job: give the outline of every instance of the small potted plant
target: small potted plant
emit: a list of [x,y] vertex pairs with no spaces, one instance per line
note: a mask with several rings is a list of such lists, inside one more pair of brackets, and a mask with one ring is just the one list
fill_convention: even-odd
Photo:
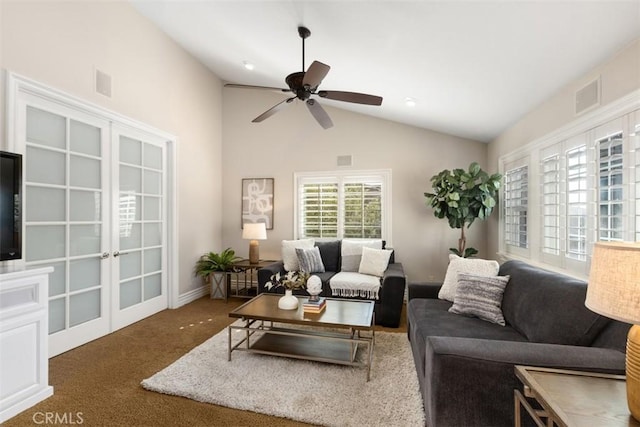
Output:
[[233,271],[233,263],[241,258],[237,256],[232,248],[227,248],[220,253],[210,252],[202,255],[196,263],[195,274],[204,278],[206,282],[211,282],[211,298],[215,298],[217,293],[222,293],[221,298],[225,298],[227,288],[228,272]]
[[265,287],[270,290],[281,286],[285,288],[285,296],[279,299],[278,306],[281,309],[290,310],[298,308],[298,299],[292,294],[293,290],[300,289],[304,289],[307,281],[310,276],[309,273],[298,271],[290,271],[283,275],[279,273],[271,276],[270,281],[265,284]]

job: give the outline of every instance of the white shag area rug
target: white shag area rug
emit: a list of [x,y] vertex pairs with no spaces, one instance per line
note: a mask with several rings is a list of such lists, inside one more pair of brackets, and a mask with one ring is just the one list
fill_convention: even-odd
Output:
[[236,351],[232,355],[232,361],[227,361],[228,333],[225,329],[188,353],[166,368],[140,383],[145,389],[223,406],[281,417],[317,425],[336,426],[424,426],[425,422],[421,396],[409,343],[405,333],[376,332],[376,340],[370,381],[366,382],[365,368],[361,368],[300,360]]

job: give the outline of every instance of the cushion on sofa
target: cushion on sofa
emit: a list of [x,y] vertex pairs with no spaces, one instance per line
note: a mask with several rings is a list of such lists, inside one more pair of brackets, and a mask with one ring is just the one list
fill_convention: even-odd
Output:
[[363,247],[361,260],[358,271],[358,273],[382,277],[387,268],[392,251],[384,249],[375,249],[367,247]]
[[438,297],[452,302],[454,301],[458,280],[458,273],[462,273],[486,276],[495,276],[498,274],[499,266],[498,262],[494,260],[490,260],[467,258],[463,258],[453,254],[449,254],[449,263],[442,288],[440,290]]
[[537,342],[589,346],[610,320],[591,311],[584,305],[587,285],[584,281],[538,268],[517,260],[509,260],[501,266],[499,275],[510,275],[510,280],[505,290],[502,305],[502,311],[507,323],[526,336],[529,341]]
[[380,278],[374,276],[362,274],[355,272],[339,272],[331,278],[329,282],[332,291],[332,295],[343,297],[357,297],[367,299],[378,299],[379,295],[379,291],[381,284]]
[[315,244],[319,249],[323,264],[326,272],[338,272],[340,265],[340,258],[341,244],[340,240],[332,240],[330,241],[316,241]]
[[509,280],[509,276],[479,276],[460,273],[458,276],[458,283],[454,302],[449,311],[456,314],[474,316],[484,320],[504,326],[505,322],[501,309],[504,290]]
[[314,247],[310,249],[306,249],[298,248],[295,249],[299,264],[300,271],[308,273],[321,273],[325,272],[325,269],[318,247]]
[[299,264],[296,252],[295,251],[296,248],[303,248],[309,249],[314,246],[314,239],[301,239],[297,240],[283,240],[281,246],[281,253],[285,271],[299,271]]
[[362,249],[364,246],[376,249],[382,249],[382,239],[343,239],[341,247],[341,267],[339,271],[346,272],[357,272],[361,261],[362,253]]

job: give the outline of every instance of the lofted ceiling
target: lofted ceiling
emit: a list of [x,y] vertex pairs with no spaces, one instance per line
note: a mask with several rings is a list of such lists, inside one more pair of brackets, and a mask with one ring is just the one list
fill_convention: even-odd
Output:
[[[381,107],[366,106],[322,99],[320,103],[385,119],[485,142],[490,141],[561,88],[606,60],[640,36],[640,1],[578,1],[406,1],[398,0],[376,1],[225,1],[131,0],[134,7],[208,67],[225,82],[286,88],[284,77],[302,69],[301,41],[296,28],[302,24],[312,31],[306,42],[306,68],[314,59],[330,65],[332,69],[319,87],[325,90],[342,90],[375,94],[385,98]],[[273,105],[251,105],[257,116]],[[414,98],[416,106],[406,106],[406,98]],[[254,65],[252,72],[244,68],[244,61]]]

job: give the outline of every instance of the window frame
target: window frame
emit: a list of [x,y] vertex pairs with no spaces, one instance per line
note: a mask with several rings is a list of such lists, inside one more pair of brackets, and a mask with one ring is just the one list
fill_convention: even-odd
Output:
[[[519,251],[506,243],[504,233],[504,204],[500,203],[498,254],[503,261],[509,259],[521,259],[534,265],[582,278],[587,278],[594,241],[599,241],[600,225],[600,153],[600,141],[621,131],[623,135],[623,241],[640,241],[640,90],[636,90],[614,102],[583,115],[559,129],[499,157],[499,173],[515,168],[513,163],[525,158],[529,166],[529,179],[528,233],[529,251]],[[587,217],[586,256],[583,262],[566,257],[567,248],[568,216],[567,152],[581,145],[586,145],[587,165]],[[558,194],[560,198],[558,228],[558,234],[562,237],[558,244],[560,254],[545,252],[545,224],[544,220],[545,198],[544,188],[546,184],[543,163],[554,155],[558,157],[560,180],[557,184],[561,190]],[[504,197],[504,188],[499,196]]]
[[304,238],[301,210],[300,186],[309,183],[315,182],[319,183],[338,182],[338,230],[337,237],[315,238],[319,240],[344,238],[344,184],[374,180],[381,182],[381,237],[390,247],[392,240],[392,209],[392,174],[391,169],[378,169],[376,170],[321,171],[305,172],[294,172],[293,193],[293,208],[294,212],[293,233],[295,239]]

